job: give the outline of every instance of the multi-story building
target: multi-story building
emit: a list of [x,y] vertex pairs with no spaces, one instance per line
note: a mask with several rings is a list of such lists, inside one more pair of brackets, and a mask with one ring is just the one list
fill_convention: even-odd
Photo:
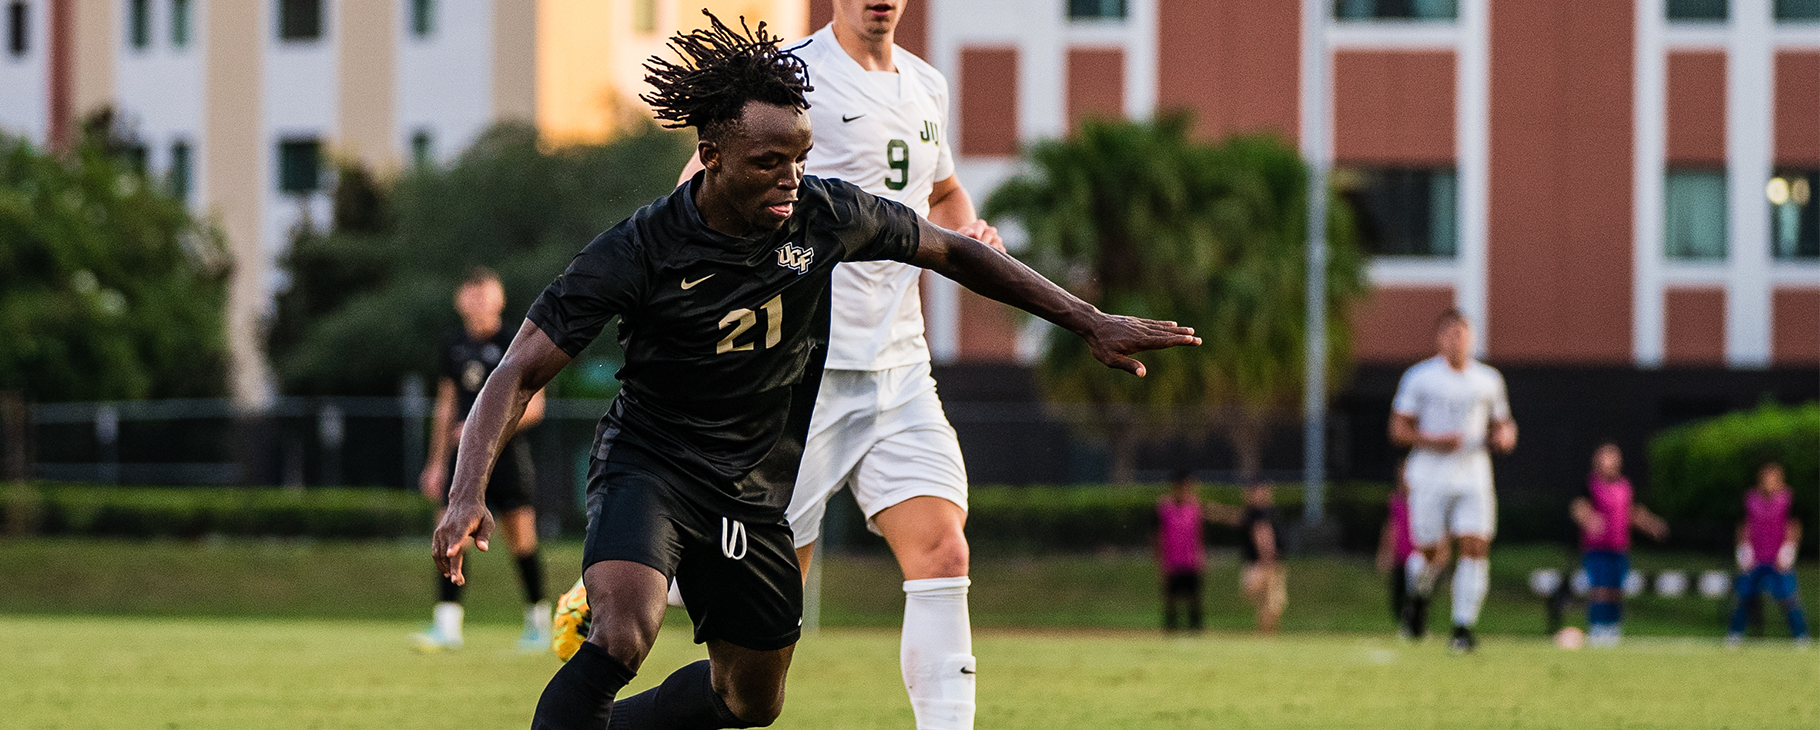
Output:
[[604,140],[635,99],[643,58],[659,50],[669,32],[705,23],[694,10],[705,5],[724,17],[764,17],[787,36],[806,33],[802,0],[717,0],[699,3],[674,0],[6,0],[0,3],[0,129],[51,147],[65,145],[77,120],[96,109],[111,107],[136,142],[135,159],[222,227],[236,259],[229,328],[235,394],[252,406],[272,396],[258,334],[273,293],[285,284],[276,262],[296,226],[329,220],[330,159],[355,159],[381,171],[451,159],[496,120],[535,122],[546,137],[558,143]]

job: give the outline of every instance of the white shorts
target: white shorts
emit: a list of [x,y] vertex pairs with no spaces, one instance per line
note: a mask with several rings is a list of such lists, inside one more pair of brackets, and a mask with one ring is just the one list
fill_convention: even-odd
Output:
[[1495,535],[1496,519],[1496,498],[1491,486],[1420,486],[1411,482],[1409,493],[1409,518],[1412,541],[1417,546],[1426,547],[1438,545],[1446,535],[1479,537],[1489,540]]
[[936,496],[967,509],[967,478],[956,435],[944,414],[927,361],[879,371],[828,370],[824,372],[797,481],[787,515],[798,549],[818,540],[828,500],[843,487],[850,487],[871,531],[879,532],[873,519],[878,512],[917,496]]

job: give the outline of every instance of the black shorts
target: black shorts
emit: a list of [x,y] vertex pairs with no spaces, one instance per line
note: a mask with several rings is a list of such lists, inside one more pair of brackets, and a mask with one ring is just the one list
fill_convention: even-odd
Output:
[[[516,436],[509,441],[501,452],[493,469],[485,494],[486,505],[496,516],[520,508],[533,506],[532,494],[535,476],[528,444],[522,437]],[[451,480],[455,472],[456,455],[451,453],[448,464]],[[449,490],[445,487],[441,504],[447,507]]]
[[588,497],[588,526],[583,556],[584,570],[596,562],[615,560],[636,562],[656,569],[668,579],[675,578],[693,625],[696,644],[716,638],[751,650],[770,651],[794,645],[801,634],[802,584],[791,532],[780,509],[774,517],[737,519],[716,513],[686,498],[668,482],[682,477],[617,458],[603,460],[596,458],[590,462]]
[[1165,590],[1168,595],[1174,597],[1194,597],[1200,594],[1202,587],[1202,577],[1201,573],[1186,572],[1168,574],[1165,578]]

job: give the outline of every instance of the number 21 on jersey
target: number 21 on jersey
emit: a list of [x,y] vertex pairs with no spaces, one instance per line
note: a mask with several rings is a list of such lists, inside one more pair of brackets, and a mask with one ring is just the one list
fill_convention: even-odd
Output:
[[[718,329],[725,329],[732,325],[732,330],[719,340],[716,346],[716,354],[755,350],[755,343],[736,344],[736,339],[757,324],[757,315],[752,309],[740,308],[729,312],[719,322]],[[767,322],[764,346],[768,349],[777,346],[781,340],[781,333],[783,314],[782,294],[778,294],[762,306]]]

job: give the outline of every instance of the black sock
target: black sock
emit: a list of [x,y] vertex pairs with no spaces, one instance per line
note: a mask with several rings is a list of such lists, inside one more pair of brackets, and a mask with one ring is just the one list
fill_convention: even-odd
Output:
[[517,561],[522,583],[525,590],[527,604],[535,604],[544,600],[544,588],[543,573],[538,551],[533,551],[529,555],[518,557]]
[[533,720],[532,730],[605,730],[612,716],[615,694],[634,678],[636,673],[596,644],[584,642],[574,656],[555,673],[539,699]]
[[462,599],[463,587],[454,583],[451,579],[446,576],[438,575],[438,588],[439,602],[446,602],[459,603]]
[[615,703],[609,730],[719,730],[725,728],[749,728],[755,726],[734,715],[712,687],[709,661],[702,660],[676,670],[659,686]]

